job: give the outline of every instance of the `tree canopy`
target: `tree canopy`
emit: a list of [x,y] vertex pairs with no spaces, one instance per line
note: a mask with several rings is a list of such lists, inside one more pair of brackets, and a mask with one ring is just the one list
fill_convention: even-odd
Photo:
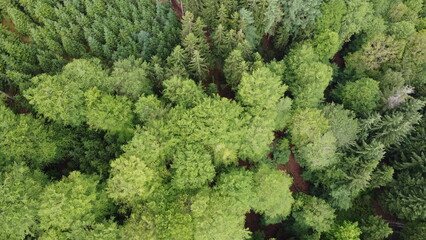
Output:
[[0,239],[25,240],[34,239],[57,240],[120,240],[181,240],[346,239],[423,239],[426,219],[425,179],[426,21],[426,4],[423,0],[174,0],[0,0]]

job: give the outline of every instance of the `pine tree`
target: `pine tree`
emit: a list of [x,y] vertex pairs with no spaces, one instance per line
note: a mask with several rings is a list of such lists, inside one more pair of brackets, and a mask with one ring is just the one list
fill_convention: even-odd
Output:
[[188,77],[188,74],[186,68],[187,64],[189,61],[188,57],[185,52],[180,45],[179,45],[174,48],[174,49],[171,54],[167,57],[167,66],[168,74],[171,78],[173,76]]
[[191,70],[196,78],[201,80],[205,79],[206,76],[208,71],[208,66],[205,59],[203,58],[198,50],[194,50],[194,51],[192,54],[189,64],[189,70]]
[[224,67],[223,69],[227,83],[234,89],[236,89],[242,77],[243,73],[247,71],[248,67],[241,53],[241,51],[237,50],[235,50],[230,53],[229,57],[225,60]]

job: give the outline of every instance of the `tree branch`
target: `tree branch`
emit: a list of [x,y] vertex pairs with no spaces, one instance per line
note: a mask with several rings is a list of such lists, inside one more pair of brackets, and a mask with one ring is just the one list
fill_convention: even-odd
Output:
[[0,90],[0,94],[2,94],[8,98],[14,101],[15,99],[11,96],[4,92]]

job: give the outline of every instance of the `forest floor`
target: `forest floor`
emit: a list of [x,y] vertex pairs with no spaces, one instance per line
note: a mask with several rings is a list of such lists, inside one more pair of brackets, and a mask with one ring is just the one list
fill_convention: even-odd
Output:
[[341,68],[343,68],[345,65],[344,58],[343,60],[342,54],[342,50],[340,51],[338,51],[333,57],[330,61],[332,63],[334,63]]
[[289,174],[293,177],[293,183],[291,187],[290,186],[290,190],[294,193],[302,192],[306,194],[309,194],[309,182],[305,181],[302,177],[302,168],[299,163],[296,162],[295,158],[293,153],[291,153],[289,157],[289,161],[285,164],[279,164],[277,168],[280,170],[284,171]]
[[177,1],[178,0],[169,0],[170,5],[171,5],[173,10],[175,11],[177,18],[181,19],[182,18],[184,14],[183,5],[182,3]]

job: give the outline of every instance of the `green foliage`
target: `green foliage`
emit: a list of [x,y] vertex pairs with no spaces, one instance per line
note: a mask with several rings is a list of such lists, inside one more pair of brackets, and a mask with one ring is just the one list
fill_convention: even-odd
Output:
[[110,197],[116,201],[121,203],[134,204],[141,200],[145,200],[161,185],[163,177],[165,177],[165,164],[162,160],[160,155],[162,149],[159,144],[157,137],[153,135],[148,131],[138,130],[132,140],[122,148],[126,153],[111,163],[111,176],[108,182],[108,192]]
[[41,119],[34,119],[31,115],[23,114],[15,114],[0,102],[0,166],[4,167],[13,162],[27,162],[30,166],[39,167],[45,166],[55,161],[59,154],[58,143],[53,132],[45,125]]
[[130,101],[126,97],[122,96],[112,96],[108,94],[104,94],[98,89],[95,87],[86,92],[85,95],[87,110],[86,114],[87,122],[90,126],[96,129],[106,130],[110,131],[114,133],[127,132],[131,132],[133,115],[132,110],[132,105]]
[[27,236],[32,237],[36,237],[39,230],[39,225],[37,211],[40,205],[41,195],[44,186],[47,182],[47,178],[39,171],[32,171],[27,167],[22,164],[18,164],[14,163],[6,167],[0,175],[0,193],[2,197],[0,200],[0,221],[0,238],[15,240],[23,239]]
[[320,9],[322,14],[318,18],[315,25],[316,32],[320,33],[329,31],[339,33],[341,28],[341,24],[335,24],[342,22],[342,18],[346,15],[347,11],[347,7],[344,0],[335,0],[331,1],[324,1],[321,5]]
[[340,42],[339,35],[335,32],[334,32],[327,30],[320,34],[316,35],[316,36],[312,43],[315,53],[318,55],[319,59],[325,62],[332,58],[340,48]]
[[363,115],[367,114],[372,111],[376,108],[379,97],[379,86],[378,82],[372,79],[368,78],[363,78],[354,82],[350,82],[343,86],[341,90],[341,96],[340,98],[344,106],[350,109],[359,114]]
[[423,239],[426,233],[426,223],[424,222],[410,222],[406,224],[405,225],[401,233],[401,237],[404,239],[411,240],[419,240]]
[[[386,211],[407,222],[400,236],[409,239],[423,239],[423,223],[425,219],[425,125],[424,112],[426,48],[426,9],[422,0],[288,0],[201,0],[163,1],[141,0],[2,0],[0,4],[0,95],[5,103],[0,106],[0,239],[96,240],[124,239],[139,240],[234,240],[272,238],[290,234],[297,239],[384,239],[392,232],[385,220],[375,215],[373,206],[380,205]],[[274,237],[263,226],[255,233],[246,215],[250,210],[261,214],[262,224],[283,223],[288,227],[280,228]],[[296,181],[291,189],[297,191],[302,183],[310,185],[303,194],[290,191],[291,175]],[[291,153],[298,163],[288,161]]]
[[280,139],[279,139],[276,144],[273,148],[272,155],[273,153],[273,160],[278,163],[280,164],[284,164],[288,162],[291,153],[290,148],[290,144],[288,139],[284,138]]
[[328,205],[325,201],[319,198],[303,194],[296,195],[296,200],[293,206],[292,216],[295,221],[293,228],[300,237],[308,237],[304,235],[319,234],[330,231],[335,218],[334,209]]
[[101,89],[104,88],[103,82],[107,77],[107,72],[103,70],[99,60],[77,60],[67,65],[60,74],[53,76],[43,74],[31,79],[36,86],[25,91],[24,95],[39,113],[50,119],[61,122],[68,125],[77,126],[82,124],[86,119],[86,109],[84,96],[84,92],[95,86]]
[[237,89],[238,84],[239,84],[244,72],[248,71],[248,67],[243,57],[241,51],[237,50],[233,50],[225,61],[223,70],[227,82],[233,89]]
[[405,42],[400,40],[396,40],[391,36],[382,35],[378,35],[363,46],[361,50],[356,52],[352,53],[345,57],[345,61],[347,65],[347,71],[351,70],[358,74],[366,72],[371,74],[378,70],[382,67],[399,61],[401,59],[405,46]]
[[405,159],[406,164],[400,164],[400,169],[402,170],[390,184],[385,196],[384,196],[383,200],[386,204],[389,211],[395,214],[400,218],[412,221],[426,219],[425,199],[424,198],[425,187],[424,172],[423,172],[425,164],[425,156],[423,153],[421,156],[414,154],[411,159]]
[[301,147],[300,148],[297,154],[298,159],[300,164],[305,167],[312,170],[317,170],[322,169],[334,163],[338,160],[335,154],[336,150],[336,138],[334,137],[332,132],[329,131],[311,143],[309,143]]
[[376,168],[371,177],[369,188],[373,188],[371,189],[378,188],[384,186],[385,186],[391,182],[392,182],[393,178],[394,170],[392,167],[385,165],[380,166],[382,167]]
[[368,119],[361,122],[361,127],[363,132],[368,132],[369,138],[364,133],[364,139],[374,139],[381,142],[388,147],[392,145],[399,145],[408,135],[414,128],[414,125],[418,123],[422,116],[418,111],[426,104],[422,101],[417,99],[413,99],[409,101],[404,103],[400,106],[382,117],[381,115],[372,116]]
[[332,230],[327,234],[327,239],[334,240],[359,240],[360,238],[361,231],[359,227],[357,222],[352,223],[348,221],[344,221],[342,224],[333,226]]
[[384,147],[381,143],[373,142],[369,144],[364,143],[361,145],[353,147],[346,155],[341,157],[339,161],[332,165],[320,171],[311,172],[312,176],[307,175],[312,181],[325,187],[329,195],[328,200],[335,206],[342,209],[349,209],[352,204],[352,200],[356,198],[360,193],[360,192],[369,188],[371,183],[374,172],[384,155]]
[[145,123],[153,120],[157,120],[164,116],[166,112],[166,110],[162,103],[158,98],[153,95],[148,95],[150,96],[141,96],[136,103],[134,112],[138,115],[140,121],[145,122]]
[[317,17],[321,15],[320,7],[323,0],[308,0],[298,1],[292,0],[290,1],[281,1],[283,14],[286,17],[283,17],[282,24],[283,28],[288,32],[297,36],[304,32],[309,32],[308,29],[310,27],[314,24]]
[[272,169],[266,165],[262,165],[254,175],[255,191],[258,199],[254,206],[255,211],[263,214],[268,221],[272,223],[279,222],[286,218],[290,213],[291,207],[294,201],[289,188],[292,183],[291,177],[282,171],[278,170]]
[[265,67],[256,70],[251,74],[243,74],[240,85],[238,86],[237,99],[245,106],[246,106],[253,115],[257,115],[263,111],[271,110],[276,106],[280,98],[283,97],[284,93],[288,86],[282,84],[279,76],[276,75],[267,68]]
[[64,177],[61,181],[46,186],[42,194],[43,198],[40,203],[38,213],[40,221],[39,227],[43,232],[40,239],[51,239],[55,237],[62,239],[79,236],[88,226],[94,225],[94,230],[87,233],[96,235],[98,229],[105,228],[108,223],[103,219],[106,215],[110,214],[112,205],[110,205],[106,195],[98,185],[98,179],[94,176],[84,175],[78,172],[72,172],[68,177]]
[[47,118],[64,123],[65,124],[75,126],[81,125],[83,121],[85,121],[84,93],[80,88],[79,84],[71,82],[65,85],[62,84],[58,78],[46,75],[40,75],[32,80],[40,83],[35,87],[24,92],[25,96],[38,112],[43,114]]
[[212,158],[210,154],[206,151],[201,148],[192,147],[186,147],[187,149],[177,153],[173,158],[173,163],[171,167],[173,171],[173,176],[172,185],[178,189],[194,189],[202,187],[210,183],[213,179],[215,175],[215,169],[212,162]]
[[369,25],[372,17],[373,8],[372,4],[368,1],[356,0],[351,0],[346,2],[346,13],[343,17],[341,23],[341,28],[339,33],[340,37],[343,41],[348,41],[352,35],[359,33]]
[[394,24],[390,26],[388,31],[390,35],[396,36],[394,37],[397,39],[406,39],[410,36],[416,32],[415,27],[415,25],[411,22],[406,21],[403,21],[395,23]]
[[13,22],[18,32],[24,35],[29,35],[30,31],[34,26],[34,24],[30,17],[23,12],[17,9],[12,7],[7,9],[7,13]]
[[169,99],[172,102],[178,105],[185,107],[192,107],[198,104],[202,101],[205,96],[200,86],[198,86],[193,80],[187,79],[183,79],[179,77],[173,77],[163,83],[165,88],[163,93],[165,98]]
[[323,134],[325,134],[330,127],[329,122],[323,115],[320,110],[316,109],[308,109],[310,108],[302,110],[296,111],[293,116],[292,125],[290,125],[290,130],[292,137],[292,143],[297,146],[300,147],[309,143],[315,142],[319,140]]
[[359,123],[355,116],[355,115],[352,111],[344,109],[342,105],[330,104],[325,106],[322,110],[324,116],[328,119],[330,126],[332,132],[336,139],[336,143],[337,147],[342,148],[347,147],[354,144],[356,139],[357,139],[357,135],[359,131]]
[[360,220],[360,226],[359,226],[362,232],[361,237],[363,239],[380,240],[385,238],[389,236],[393,231],[385,220],[378,216],[371,215],[366,218]]
[[332,79],[332,71],[331,67],[319,61],[318,56],[314,53],[314,49],[309,45],[300,45],[291,50],[285,60],[286,70],[284,73],[284,82],[289,85],[289,90],[294,97],[294,104],[296,108],[316,107],[322,101],[324,94],[324,90]]
[[135,59],[134,57],[130,57],[130,58],[118,61],[114,63],[113,70],[109,79],[110,85],[107,89],[114,90],[121,95],[126,95],[132,99],[136,99],[142,94],[148,95],[152,93],[152,89],[153,85],[152,81],[148,77],[148,63],[143,62],[139,59]]
[[281,130],[288,126],[291,121],[291,117],[292,117],[291,113],[291,109],[293,101],[288,97],[284,97],[286,98],[281,98],[279,102],[277,104],[276,111],[276,121],[275,119],[276,125],[275,130]]
[[[147,60],[155,54],[165,58],[177,42],[179,34],[179,28],[177,19],[171,8],[162,3],[143,0],[132,2],[116,1],[100,1],[68,2],[64,4],[43,3],[34,0],[30,5],[39,11],[34,11],[41,25],[31,31],[31,37],[37,45],[43,48],[50,49],[59,54],[66,53],[68,56],[78,58],[90,55],[111,61],[133,56]],[[104,26],[103,22],[109,22],[108,26]]]

